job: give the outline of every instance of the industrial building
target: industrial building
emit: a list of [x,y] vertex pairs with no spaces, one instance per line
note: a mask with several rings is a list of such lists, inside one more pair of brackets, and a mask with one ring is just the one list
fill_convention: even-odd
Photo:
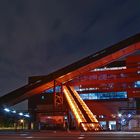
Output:
[[0,103],[1,107],[8,106],[6,107],[12,106],[24,100],[28,99],[28,109],[31,115],[30,128],[43,129],[77,129],[83,131],[117,130],[135,130],[140,128],[140,79],[140,34],[131,37],[107,48],[93,54],[67,66],[48,75],[39,76],[35,76],[29,77],[28,84],[7,94],[0,98]]

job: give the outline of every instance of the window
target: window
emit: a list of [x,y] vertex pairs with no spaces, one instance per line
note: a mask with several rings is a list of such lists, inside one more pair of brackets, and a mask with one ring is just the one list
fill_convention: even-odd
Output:
[[104,93],[90,93],[80,94],[80,97],[84,100],[95,100],[110,99],[123,99],[127,98],[127,92],[108,92]]
[[[47,90],[43,93],[53,93],[54,91],[54,89],[52,88]],[[61,90],[61,86],[56,86],[55,90],[56,92],[60,92]]]
[[134,83],[134,87],[139,88],[140,86],[140,81],[137,81]]

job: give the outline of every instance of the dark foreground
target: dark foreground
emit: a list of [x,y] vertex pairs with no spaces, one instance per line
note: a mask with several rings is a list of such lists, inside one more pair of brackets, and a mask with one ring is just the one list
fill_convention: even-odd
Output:
[[35,140],[140,140],[140,132],[93,132],[95,133],[91,132],[84,133],[78,132],[71,132],[53,131],[44,131],[42,132],[0,132],[0,140],[28,140],[26,139]]

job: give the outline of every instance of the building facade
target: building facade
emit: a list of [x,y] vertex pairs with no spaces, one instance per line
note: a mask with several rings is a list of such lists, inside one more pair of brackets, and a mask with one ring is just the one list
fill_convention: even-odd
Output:
[[[73,86],[83,100],[95,116],[104,130],[126,130],[139,129],[139,114],[140,104],[139,100],[140,88],[140,65],[139,61],[140,55],[132,55],[121,61],[114,62],[104,67],[98,68],[99,69],[94,69],[88,72],[83,75],[76,78],[65,84],[69,86]],[[74,116],[71,111],[69,107],[63,94],[63,90],[61,86],[56,86],[54,90],[54,88],[47,90],[40,94],[33,96],[29,99],[29,110],[34,111],[35,120],[38,124],[39,129],[46,129],[57,128],[66,129],[67,126],[71,129],[77,129],[77,125]],[[53,94],[57,94],[60,101],[58,101],[57,106],[55,106],[56,102],[55,101],[56,96]],[[37,77],[30,77],[28,82],[35,81]]]

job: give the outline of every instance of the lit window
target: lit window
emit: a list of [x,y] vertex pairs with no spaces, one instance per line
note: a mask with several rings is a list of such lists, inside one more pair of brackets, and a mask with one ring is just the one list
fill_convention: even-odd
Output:
[[89,95],[87,94],[80,94],[80,97],[84,100],[89,100]]
[[108,92],[104,93],[90,93],[80,94],[81,98],[84,100],[96,100],[111,99],[123,99],[127,98],[127,92]]
[[[55,92],[60,92],[61,90],[61,86],[56,86],[55,88]],[[45,93],[53,93],[54,91],[54,89],[52,88],[47,90],[46,89]]]
[[134,87],[139,88],[140,86],[140,81],[137,81],[134,83]]

